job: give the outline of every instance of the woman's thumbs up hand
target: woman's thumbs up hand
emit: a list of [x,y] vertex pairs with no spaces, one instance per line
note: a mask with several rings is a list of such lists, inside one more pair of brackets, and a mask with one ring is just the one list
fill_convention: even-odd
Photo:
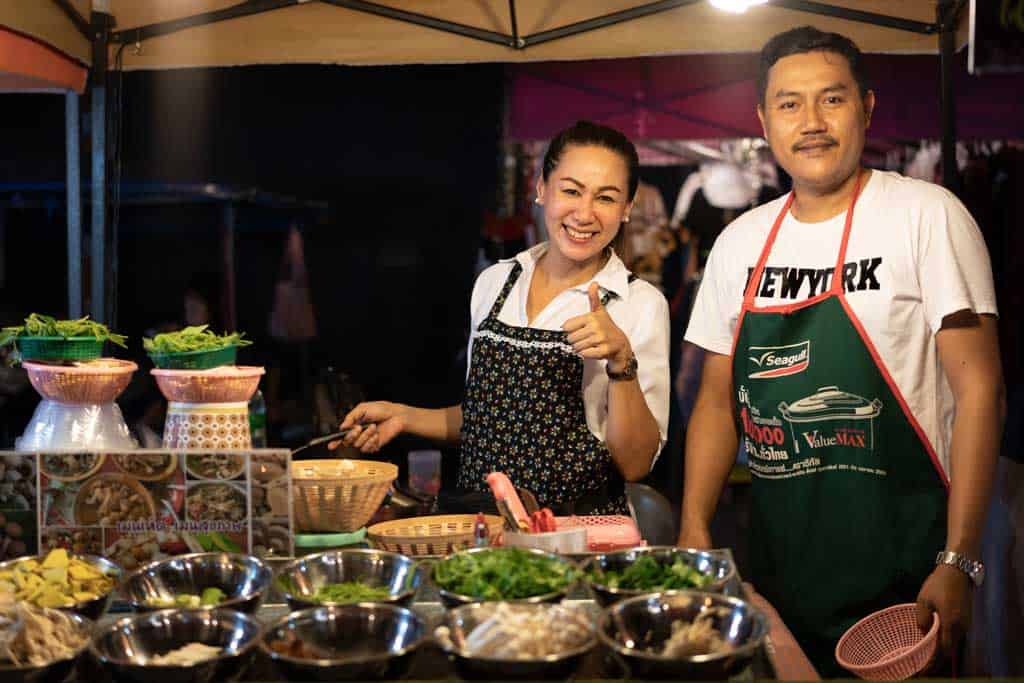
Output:
[[622,371],[632,356],[632,350],[627,337],[611,318],[601,300],[600,289],[596,282],[591,282],[587,292],[590,304],[590,312],[584,315],[573,317],[566,321],[562,326],[567,335],[567,342],[572,345],[575,351],[585,358],[606,360],[612,373]]

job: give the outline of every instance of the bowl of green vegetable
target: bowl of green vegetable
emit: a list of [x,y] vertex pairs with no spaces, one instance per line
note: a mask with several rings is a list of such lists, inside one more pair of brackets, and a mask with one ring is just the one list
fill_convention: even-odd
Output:
[[438,588],[442,603],[449,608],[477,602],[500,601],[535,603],[559,602],[565,597],[578,577],[578,570],[571,561],[554,554],[535,549],[517,548],[488,548],[469,549],[452,554],[435,564],[432,571],[432,580]]
[[144,348],[156,367],[162,369],[189,370],[204,370],[226,365],[235,365],[238,347],[250,345],[251,341],[244,339],[244,333],[231,332],[219,335],[208,329],[207,325],[187,327],[178,331],[158,334],[151,338],[143,338]]
[[87,316],[73,320],[58,320],[50,316],[32,313],[21,326],[3,327],[0,331],[0,346],[14,345],[21,359],[29,361],[50,362],[93,360],[101,356],[104,343],[109,341],[126,349],[126,337],[112,332],[103,324],[90,320]]
[[599,604],[605,607],[625,598],[673,590],[696,590],[720,593],[735,576],[735,568],[730,560],[723,555],[712,552],[664,546],[653,546],[618,551],[590,556],[581,566],[584,579]]
[[198,609],[228,608],[251,614],[257,612],[272,583],[272,572],[266,564],[257,558],[242,554],[210,552],[178,556],[152,562],[136,570],[123,581],[122,590],[131,607],[140,612],[171,608]]
[[275,584],[293,611],[323,605],[334,605],[360,603],[388,603],[406,606],[410,604],[423,581],[423,567],[407,556],[385,551],[366,549],[342,549],[313,554],[290,562],[278,570]]

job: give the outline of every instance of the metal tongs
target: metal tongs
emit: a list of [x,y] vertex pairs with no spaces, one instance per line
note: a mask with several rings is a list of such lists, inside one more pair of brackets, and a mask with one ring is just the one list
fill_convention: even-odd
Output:
[[305,444],[291,451],[291,455],[293,456],[305,450],[341,439],[351,431],[351,428],[349,428],[312,439]]

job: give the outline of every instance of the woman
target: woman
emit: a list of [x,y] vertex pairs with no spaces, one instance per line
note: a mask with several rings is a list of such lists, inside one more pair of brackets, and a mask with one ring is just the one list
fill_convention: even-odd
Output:
[[463,404],[440,409],[426,409],[385,402],[361,403],[344,418],[341,428],[352,428],[344,442],[366,452],[375,452],[401,432],[441,441],[461,442],[459,489],[474,491],[486,490],[485,476],[493,471],[504,471],[516,485],[531,490],[542,505],[579,514],[627,514],[624,482],[646,476],[666,439],[669,395],[668,353],[669,321],[667,302],[657,289],[629,274],[613,247],[621,242],[623,223],[628,222],[638,184],[639,161],[634,145],[617,130],[581,121],[553,138],[547,150],[535,201],[542,206],[550,240],[487,269],[479,277],[473,289],[469,371]]

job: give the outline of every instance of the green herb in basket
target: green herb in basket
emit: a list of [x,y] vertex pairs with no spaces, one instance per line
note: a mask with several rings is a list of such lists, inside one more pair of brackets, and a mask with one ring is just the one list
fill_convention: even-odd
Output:
[[434,580],[439,587],[449,592],[484,600],[515,600],[557,592],[566,589],[576,578],[577,571],[565,563],[516,548],[496,548],[481,552],[456,554],[438,563],[434,569]]
[[207,325],[185,327],[180,331],[158,334],[153,338],[143,338],[144,349],[149,353],[166,354],[216,350],[232,346],[240,347],[250,345],[251,341],[244,339],[244,333],[233,332],[219,335],[208,329]]
[[50,316],[32,313],[25,320],[22,326],[5,327],[0,330],[0,346],[6,346],[19,338],[30,337],[87,338],[93,338],[99,341],[109,341],[126,349],[126,337],[122,335],[111,332],[107,326],[92,320],[87,316],[74,320],[58,320]]
[[588,578],[593,582],[614,589],[637,590],[665,590],[703,588],[711,579],[688,565],[681,559],[677,559],[671,564],[659,562],[655,557],[643,554],[622,571],[594,569],[588,572]]

